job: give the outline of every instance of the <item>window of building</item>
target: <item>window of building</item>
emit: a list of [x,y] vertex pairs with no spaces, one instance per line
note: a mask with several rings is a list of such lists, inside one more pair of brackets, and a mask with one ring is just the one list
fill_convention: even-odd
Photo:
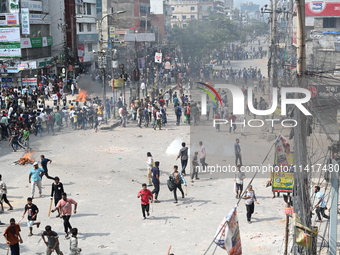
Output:
[[88,23],[87,26],[87,31],[90,32],[91,32],[92,28],[92,24],[90,23]]
[[93,50],[92,43],[88,43],[88,52],[92,52]]
[[195,19],[195,15],[191,15],[191,19]]
[[187,27],[187,24],[183,24],[183,28]]
[[84,9],[82,3],[81,5],[77,5],[77,14],[81,15],[84,14]]
[[172,16],[173,19],[177,19],[177,16],[173,15],[175,16]]
[[86,13],[87,15],[91,15],[91,4],[90,3],[86,3]]
[[336,28],[336,18],[323,18],[323,28]]
[[84,28],[83,23],[80,23],[78,24],[79,28],[79,32],[84,32]]
[[184,21],[186,19],[186,15],[183,15],[182,18]]
[[195,10],[195,7],[190,7],[190,10],[193,11]]
[[171,10],[174,11],[175,9],[175,7],[171,7]]

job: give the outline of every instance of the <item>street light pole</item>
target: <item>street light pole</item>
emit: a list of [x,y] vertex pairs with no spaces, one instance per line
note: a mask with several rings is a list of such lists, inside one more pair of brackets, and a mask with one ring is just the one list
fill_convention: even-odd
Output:
[[103,91],[103,102],[104,106],[103,111],[103,118],[105,118],[105,122],[107,123],[106,103],[106,83],[105,79],[106,77],[105,72],[107,61],[105,53],[105,50],[103,50],[103,42],[104,44],[103,38],[102,23],[105,18],[109,16],[111,16],[115,14],[121,14],[127,12],[125,11],[117,11],[117,12],[105,15],[100,20],[96,20],[98,21],[98,25],[100,32],[99,49],[98,53],[99,53],[98,59],[99,69],[100,67],[102,73]]

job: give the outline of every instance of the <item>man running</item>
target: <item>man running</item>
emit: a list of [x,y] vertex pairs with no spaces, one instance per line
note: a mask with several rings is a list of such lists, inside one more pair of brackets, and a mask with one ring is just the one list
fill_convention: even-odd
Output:
[[174,183],[175,184],[173,192],[174,192],[174,196],[175,202],[173,203],[178,203],[177,194],[176,192],[178,188],[182,194],[182,198],[184,198],[184,193],[181,185],[187,186],[186,182],[183,176],[179,171],[178,173],[178,167],[176,164],[174,167],[174,171],[170,176]]
[[28,198],[27,199],[27,203],[25,206],[25,210],[22,216],[23,219],[27,211],[28,219],[27,223],[30,232],[28,236],[32,236],[33,234],[32,229],[33,231],[33,225],[36,225],[38,229],[41,223],[40,222],[36,222],[37,218],[37,213],[38,215],[39,211],[38,207],[34,204],[32,202],[32,198],[30,197]]
[[52,213],[58,209],[58,207],[61,211],[61,214],[64,222],[64,226],[65,238],[66,238],[70,237],[69,236],[68,228],[71,232],[72,228],[72,227],[69,221],[72,214],[72,204],[74,204],[74,214],[76,214],[77,204],[77,203],[75,200],[68,198],[66,193],[63,193],[62,195],[62,199],[58,202],[55,208],[51,211]]
[[51,164],[52,162],[53,161],[44,157],[46,156],[42,155],[40,156],[41,160],[41,165],[44,171],[44,175],[49,179],[55,180],[54,179],[54,178],[48,175],[47,163]]
[[153,195],[149,189],[147,189],[147,186],[145,182],[143,185],[142,183],[142,190],[139,191],[137,197],[140,198],[141,198],[141,204],[143,216],[144,221],[146,218],[145,211],[147,214],[148,217],[149,215],[149,207],[150,201],[148,201],[153,199]]
[[10,221],[10,225],[4,230],[3,235],[5,239],[7,244],[10,246],[11,254],[12,255],[20,255],[20,251],[19,242],[22,243],[23,243],[23,241],[20,234],[21,230],[19,224],[15,223],[15,219],[11,217]]
[[[42,236],[41,234],[43,240],[47,247],[46,250],[46,255],[51,255],[54,251],[58,254],[56,255],[62,255],[64,254],[60,251],[59,244],[59,239],[58,235],[54,230],[53,232],[51,226],[47,225],[45,228],[45,231],[43,231]],[[46,235],[47,240],[46,242],[45,237]]]

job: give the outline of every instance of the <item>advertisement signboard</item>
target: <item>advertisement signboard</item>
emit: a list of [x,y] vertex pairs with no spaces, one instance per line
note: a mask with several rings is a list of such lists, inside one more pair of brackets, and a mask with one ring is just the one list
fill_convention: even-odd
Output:
[[1,13],[0,16],[0,26],[19,26],[19,15],[16,13]]
[[21,28],[22,34],[30,34],[30,30],[29,13],[29,9],[27,8],[22,8],[21,11]]
[[329,16],[333,17],[334,16],[340,16],[340,2],[337,0],[320,1],[316,1],[306,0],[305,5],[305,13],[306,17],[311,16],[322,16],[326,17]]
[[34,87],[32,86],[37,86],[37,78],[22,78],[22,86],[29,86]]
[[21,38],[21,48],[37,48],[49,46],[52,46],[53,42],[53,38],[51,37],[36,37],[34,38]]
[[0,27],[0,43],[15,44],[19,43],[20,45],[20,28],[18,27]]

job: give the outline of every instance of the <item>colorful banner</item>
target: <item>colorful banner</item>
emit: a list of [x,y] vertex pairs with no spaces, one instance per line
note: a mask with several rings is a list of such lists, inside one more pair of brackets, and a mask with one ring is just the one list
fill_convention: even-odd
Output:
[[1,13],[0,16],[0,26],[19,26],[19,15],[16,13]]
[[109,27],[109,37],[111,38],[115,38],[116,34],[115,33],[115,27]]
[[29,86],[34,87],[32,86],[37,86],[37,78],[22,78],[22,86]]
[[222,221],[219,227],[215,236],[214,242],[220,247],[228,252],[228,255],[240,255],[242,254],[242,250],[240,234],[239,225],[237,218],[237,211],[235,206]]
[[275,148],[274,171],[271,176],[272,180],[272,192],[292,192],[294,183],[294,170],[296,170],[291,167],[294,165],[294,153],[290,151],[290,147],[285,138],[281,137],[277,139]]
[[20,44],[20,28],[18,27],[0,27],[0,43],[13,44]]
[[29,13],[29,9],[27,8],[21,8],[21,28],[22,34],[30,34],[30,30]]

